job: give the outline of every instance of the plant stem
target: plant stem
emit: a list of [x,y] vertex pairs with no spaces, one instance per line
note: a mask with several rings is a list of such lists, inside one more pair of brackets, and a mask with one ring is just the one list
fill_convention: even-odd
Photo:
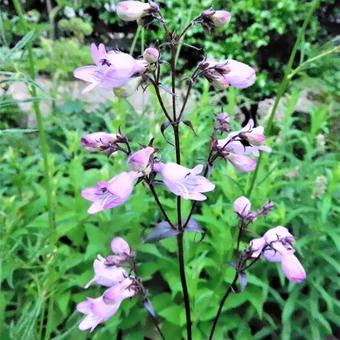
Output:
[[156,202],[162,213],[167,222],[172,226],[172,228],[176,229],[175,227],[168,216],[168,215],[165,210],[161,202],[160,201],[158,196],[153,185],[149,181],[148,183],[150,190],[154,197]]
[[[298,34],[289,59],[284,75],[283,79],[279,87],[278,92],[269,117],[266,128],[266,133],[269,137],[273,126],[273,121],[279,103],[283,95],[287,88],[291,78],[289,76],[291,72],[294,60],[295,60],[296,54],[303,38],[305,31],[312,17],[312,16],[318,5],[320,0],[313,0],[311,4],[302,26]],[[249,199],[254,188],[255,184],[262,158],[260,153],[260,157],[258,159],[256,169],[253,173],[251,180],[250,186],[247,193]]]
[[180,272],[181,282],[183,293],[185,307],[186,317],[186,318],[187,340],[192,340],[191,322],[190,305],[189,295],[187,285],[185,271],[184,255],[183,242],[183,233],[182,233],[177,236],[178,254],[178,259]]
[[235,275],[232,282],[229,286],[221,300],[218,311],[214,319],[211,331],[209,336],[209,340],[211,340],[213,339],[213,335],[215,331],[223,306],[228,297],[232,291],[232,287],[235,285],[238,278],[238,272],[236,271]]
[[[50,166],[48,157],[48,153],[49,153],[46,139],[44,126],[42,116],[39,105],[38,101],[34,100],[32,103],[38,127],[39,137],[44,167],[44,175],[46,183],[46,187],[45,188],[47,197],[48,215],[48,220],[51,233],[51,240],[54,240],[55,226],[54,218],[53,197],[51,182]],[[28,31],[28,26],[26,21],[19,1],[17,0],[13,0],[13,4],[19,17],[20,23],[26,34]],[[31,42],[29,42],[27,46],[28,52],[29,70],[30,76],[34,82],[35,78],[35,65]],[[37,94],[34,85],[28,88],[33,99]]]
[[164,103],[160,94],[159,87],[158,85],[160,84],[150,77],[149,78],[150,81],[154,87],[158,101],[161,107],[164,114],[168,120],[168,121],[172,122],[172,119],[168,113],[166,108],[165,107]]
[[288,77],[290,80],[302,69],[307,65],[320,59],[321,59],[326,56],[333,53],[337,53],[339,51],[340,47],[340,46],[337,46],[333,48],[323,52],[316,56],[309,59],[302,63],[290,73]]
[[[191,322],[190,301],[187,285],[186,279],[184,258],[183,233],[182,220],[181,201],[181,197],[177,195],[177,210],[178,228],[181,232],[177,237],[178,255],[178,259],[181,282],[183,293],[184,302],[185,306],[186,318],[187,340],[192,340]],[[172,91],[172,98],[173,120],[176,123],[172,125],[173,127],[175,142],[175,146],[176,160],[177,164],[181,164],[180,136],[179,131],[179,122],[177,121],[176,110],[176,64],[175,66],[176,58],[176,47],[175,42],[170,41],[171,57],[171,69]],[[169,34],[169,39],[171,39],[171,35]]]
[[142,28],[142,26],[138,25],[138,27],[133,40],[130,48],[129,54],[132,55],[133,55],[137,41],[141,32]]

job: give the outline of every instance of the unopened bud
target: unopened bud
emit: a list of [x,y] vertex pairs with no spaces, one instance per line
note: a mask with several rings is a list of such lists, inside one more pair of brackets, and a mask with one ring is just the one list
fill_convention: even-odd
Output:
[[233,206],[234,210],[237,214],[239,216],[243,218],[246,218],[250,212],[251,207],[251,203],[246,197],[242,196],[235,200]]
[[219,11],[215,11],[213,15],[210,18],[213,23],[215,27],[219,27],[229,23],[231,18],[231,14],[227,11],[223,10],[217,10]]
[[143,54],[143,58],[149,63],[156,63],[158,61],[160,53],[159,52],[156,48],[150,47],[146,49]]
[[218,114],[215,119],[215,130],[223,132],[228,132],[230,131],[230,127],[229,122],[230,122],[230,118],[228,114],[224,112],[222,112]]
[[152,9],[149,3],[145,3],[138,1],[123,1],[118,3],[116,7],[117,13],[120,18],[125,21],[135,21],[148,14],[151,10]]
[[116,143],[120,140],[120,135],[118,134],[111,134],[103,132],[96,132],[81,137],[81,146],[87,150],[87,151],[94,152],[103,152],[107,154],[110,154],[118,150],[118,147]]
[[207,10],[202,13],[200,17],[202,26],[208,31],[209,31],[214,28],[222,26],[229,23],[231,18],[231,14],[228,12],[224,10],[216,10],[218,11],[212,10]]

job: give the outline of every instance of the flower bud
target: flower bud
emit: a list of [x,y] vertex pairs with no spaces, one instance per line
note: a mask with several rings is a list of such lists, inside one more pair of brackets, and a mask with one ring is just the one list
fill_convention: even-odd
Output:
[[132,171],[141,172],[142,172],[146,169],[150,162],[150,158],[151,156],[155,151],[156,150],[152,147],[149,146],[145,148],[138,151],[133,154],[128,158],[128,162],[129,166]]
[[129,255],[131,254],[131,250],[129,245],[124,239],[119,237],[115,237],[111,242],[111,249],[114,254],[119,255]]
[[96,132],[81,137],[81,146],[87,150],[87,151],[94,152],[102,151],[107,154],[110,154],[118,150],[116,142],[117,143],[119,140],[119,136],[116,134],[111,134],[103,132]]
[[227,11],[223,10],[217,10],[219,11],[215,11],[214,13],[210,18],[212,22],[215,27],[219,27],[229,23],[231,18],[231,14]]
[[283,254],[282,258],[281,259],[281,268],[288,280],[292,281],[290,282],[300,283],[306,279],[306,273],[303,267],[297,258],[294,254]]
[[122,1],[117,4],[116,8],[118,16],[123,20],[128,22],[131,21],[135,21],[148,14],[148,13],[151,9],[151,8],[150,4],[141,2],[139,1]]
[[156,48],[150,47],[146,49],[143,54],[143,58],[150,64],[152,63],[156,63],[158,61],[160,53],[159,52]]
[[242,196],[235,200],[233,206],[235,213],[237,213],[237,215],[245,219],[250,212],[251,207],[251,203],[246,197]]
[[227,132],[230,131],[230,127],[229,122],[230,122],[230,118],[228,114],[224,112],[222,112],[218,114],[215,119],[215,127],[214,125],[215,130],[223,132]]

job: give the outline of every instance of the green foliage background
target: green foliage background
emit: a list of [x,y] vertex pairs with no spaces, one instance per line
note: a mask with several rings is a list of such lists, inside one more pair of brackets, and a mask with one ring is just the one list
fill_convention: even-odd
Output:
[[[87,291],[82,288],[92,275],[92,262],[97,254],[108,255],[111,237],[119,235],[125,237],[137,252],[142,276],[167,338],[180,339],[184,334],[185,318],[177,265],[175,240],[168,239],[155,244],[142,244],[141,239],[161,217],[151,197],[142,185],[137,186],[131,199],[122,207],[92,216],[85,213],[89,204],[80,197],[80,190],[100,180],[106,180],[127,167],[121,155],[108,160],[105,156],[86,153],[79,147],[79,138],[84,133],[103,130],[116,131],[120,126],[136,149],[154,135],[163,159],[170,160],[172,148],[159,134],[159,126],[164,122],[154,96],[141,116],[124,100],[110,101],[92,113],[81,98],[65,97],[62,104],[53,101],[60,81],[69,77],[73,69],[90,61],[86,39],[103,36],[86,10],[90,8],[100,8],[100,20],[116,29],[134,31],[135,27],[126,27],[104,8],[103,1],[80,2],[57,1],[55,24],[67,19],[61,14],[66,6],[85,11],[80,22],[70,25],[65,21],[59,26],[57,40],[50,40],[51,27],[43,11],[27,12],[34,33],[24,35],[11,8],[1,13],[1,87],[19,80],[37,88],[37,99],[47,99],[53,102],[53,113],[43,118],[49,144],[56,226],[57,242],[50,240],[41,153],[36,131],[22,128],[24,114],[13,97],[3,94],[0,100],[1,129],[0,134],[1,178],[0,199],[1,248],[0,339],[84,339],[88,336],[77,329],[80,318],[74,305],[88,296],[98,296],[102,289],[94,287]],[[252,268],[245,292],[231,296],[224,308],[215,339],[323,339],[328,335],[339,336],[338,319],[340,314],[339,291],[339,191],[340,169],[337,157],[339,64],[333,55],[314,62],[291,84],[281,109],[282,118],[275,121],[275,131],[268,141],[274,151],[264,158],[252,199],[255,209],[269,198],[276,203],[276,209],[264,219],[259,219],[251,226],[242,245],[246,246],[249,239],[276,225],[286,225],[297,237],[297,252],[308,274],[307,281],[300,285],[288,284],[276,264],[261,262]],[[233,253],[237,222],[231,207],[233,200],[246,192],[250,180],[249,175],[237,173],[231,166],[220,162],[211,178],[217,187],[195,217],[207,231],[206,237],[201,241],[199,235],[185,235],[185,252],[189,288],[192,305],[194,340],[206,339],[220,299],[233,275],[233,269],[227,264],[234,260]],[[257,50],[273,40],[272,32],[279,36],[295,35],[296,27],[303,21],[305,1],[257,1],[243,0],[235,2],[214,2],[215,7],[230,7],[234,17],[226,33],[219,31],[214,37],[204,37],[198,28],[189,37],[188,43],[198,45],[202,39],[208,52],[217,56],[231,56],[250,63],[257,62]],[[187,115],[195,128],[198,138],[187,127],[181,127],[184,163],[188,167],[204,160],[214,116],[219,110],[218,99],[203,81],[197,89]],[[93,333],[91,339],[114,339],[120,330],[123,339],[157,339],[157,335],[138,298],[124,302],[118,314]],[[234,117],[247,98],[252,102],[273,92],[286,60],[274,57],[267,60],[269,67],[260,72],[256,88],[242,92],[230,88],[226,93],[227,100],[224,109]],[[166,14],[173,26],[185,24],[188,19],[211,5],[211,1],[192,2],[166,1]],[[301,48],[305,58],[315,55],[324,48],[327,34],[315,16]],[[27,44],[33,40],[37,69],[52,78],[54,85],[49,93],[38,86],[27,74]],[[315,101],[309,105],[306,114],[295,110],[305,88],[316,91]],[[175,212],[175,198],[164,191],[162,200],[172,216]],[[326,149],[317,145],[317,135],[325,134]],[[324,175],[325,186],[324,191],[315,179]],[[144,39],[160,37],[154,32],[145,33]],[[137,40],[137,51],[143,44],[142,34]],[[183,57],[189,54],[183,45]],[[276,76],[270,72],[270,68],[277,70]]]

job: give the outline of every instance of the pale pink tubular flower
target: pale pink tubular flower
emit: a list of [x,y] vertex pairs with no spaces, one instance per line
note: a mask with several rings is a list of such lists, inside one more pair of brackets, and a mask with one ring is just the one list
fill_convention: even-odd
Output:
[[118,310],[122,301],[127,298],[136,295],[137,291],[133,288],[129,288],[133,282],[131,279],[127,278],[112,287],[106,290],[103,295],[95,299],[89,298],[85,301],[82,302],[77,305],[77,310],[82,313],[86,315],[79,325],[79,329],[85,331],[89,329],[91,333],[99,324],[103,323],[113,316]]
[[213,86],[219,89],[224,89],[231,85],[236,88],[243,89],[252,86],[256,80],[256,73],[254,69],[246,64],[239,62],[235,60],[231,59],[225,61],[217,62],[214,58],[207,59],[205,64],[206,70],[203,75],[212,82]]
[[116,143],[123,137],[118,134],[112,134],[104,132],[96,132],[94,133],[88,134],[81,137],[81,146],[88,151],[93,152],[103,151],[103,152],[111,154],[112,152],[117,151],[117,147]]
[[152,63],[156,63],[158,60],[160,55],[159,51],[156,48],[150,47],[144,50],[143,57],[147,62],[151,64]]
[[226,139],[218,140],[217,143],[217,148],[221,154],[225,159],[229,160],[234,167],[241,172],[249,172],[253,171],[256,167],[256,160],[246,155],[246,148],[238,141],[230,141],[232,136],[230,134]]
[[106,265],[106,259],[99,255],[97,259],[93,262],[93,267],[95,275],[85,286],[85,289],[89,287],[93,284],[99,285],[107,287],[110,287],[124,280],[128,275],[128,274],[124,268],[116,266],[110,266]]
[[154,164],[154,170],[160,174],[162,178],[163,182],[172,193],[183,198],[187,200],[191,200],[202,201],[206,199],[206,196],[201,193],[208,192],[214,190],[215,185],[203,176],[199,175],[203,169],[203,165],[198,165],[192,169],[189,169],[183,166],[179,165],[175,163],[170,162],[165,164],[161,163]]
[[126,278],[126,279],[118,284],[115,285],[106,290],[103,295],[103,298],[106,303],[113,304],[120,303],[122,300],[133,296],[136,295],[137,291],[136,287],[133,284],[133,280],[129,278]]
[[288,229],[282,226],[278,226],[267,231],[261,238],[253,239],[250,243],[249,249],[251,253],[251,257],[255,258],[261,255],[265,259],[270,262],[281,262],[281,267],[283,272],[288,279],[289,280],[296,283],[300,283],[306,279],[306,274],[304,269],[299,261],[294,254],[295,251],[293,247],[295,240],[292,234],[288,230]]
[[229,153],[226,155],[226,159],[228,159],[235,168],[241,172],[250,172],[256,169],[256,160],[242,154]]
[[82,190],[81,194],[83,198],[92,202],[93,202],[88,211],[89,214],[94,214],[98,212],[118,206],[126,202],[132,193],[135,181],[139,175],[135,172],[132,171],[128,172],[124,172],[114,177],[108,182],[98,182],[96,186],[92,187]]
[[247,217],[251,210],[251,203],[246,197],[242,196],[241,196],[234,201],[233,206],[234,210],[239,216],[243,217]]
[[242,138],[246,139],[249,143],[250,144],[254,146],[259,146],[263,144],[265,142],[266,138],[264,134],[264,128],[263,126],[259,126],[255,128],[254,127],[254,123],[253,119],[250,119],[246,125],[238,132],[240,133]]
[[83,331],[91,330],[89,331],[91,332],[100,324],[105,322],[115,314],[119,308],[120,304],[106,304],[103,299],[103,295],[99,297],[94,299],[92,298],[88,298],[82,302],[77,305],[77,310],[81,313],[85,314],[85,318],[81,322],[79,325],[79,329]]
[[306,278],[306,273],[303,267],[300,262],[294,254],[283,254],[282,258],[281,259],[281,267],[283,272],[289,281],[296,283],[300,283],[304,281]]
[[82,92],[86,93],[93,89],[97,86],[101,86],[107,88],[115,88],[121,86],[129,80],[134,75],[142,73],[145,71],[145,67],[141,61],[136,60],[128,54],[117,51],[112,51],[106,52],[105,46],[100,43],[98,47],[94,44],[91,44],[91,54],[95,65],[91,65],[80,67],[74,70],[74,76],[79,79],[83,80],[90,83]]
[[145,3],[140,1],[123,1],[118,3],[116,7],[117,15],[123,20],[128,22],[131,21],[135,21],[141,18],[149,13],[152,9],[149,3]]
[[150,160],[152,155],[155,151],[154,147],[148,146],[147,147],[140,150],[132,154],[128,159],[128,164],[131,170],[138,172],[142,172],[145,171],[150,163]]
[[243,89],[249,87],[255,83],[256,79],[256,73],[254,69],[246,64],[237,61],[230,58],[227,62],[227,67],[228,67],[230,71],[224,76],[227,80],[231,86],[241,89]]

